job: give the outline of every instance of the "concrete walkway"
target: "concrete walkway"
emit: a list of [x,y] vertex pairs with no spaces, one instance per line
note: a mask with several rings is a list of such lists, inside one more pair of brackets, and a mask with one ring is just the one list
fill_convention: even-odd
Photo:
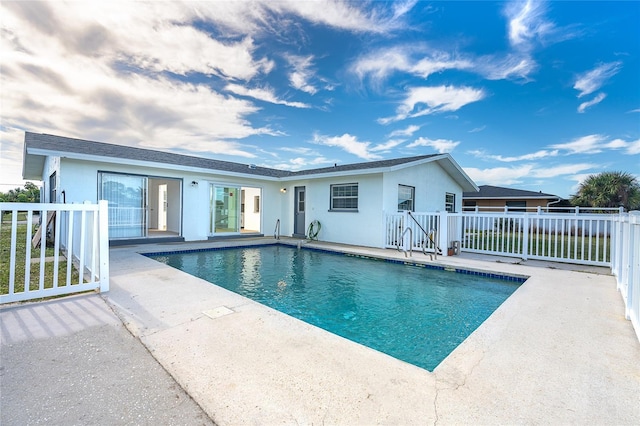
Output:
[[[624,319],[622,301],[606,269],[597,268],[588,273],[572,270],[577,267],[501,259],[481,260],[464,256],[438,259],[452,266],[531,276],[500,308],[431,373],[331,334],[138,254],[138,251],[165,251],[213,246],[213,242],[197,244],[126,247],[111,250],[111,292],[104,298],[129,329],[217,425],[259,424],[403,424],[637,424],[640,417],[640,345],[629,321]],[[345,250],[375,256],[405,258],[396,251],[339,247]],[[82,339],[62,343],[68,350],[84,357]],[[198,424],[202,419],[196,410],[186,417],[170,424]],[[16,405],[27,397],[24,393],[6,403],[3,387],[3,405]],[[92,374],[93,365],[82,363],[83,374]],[[93,343],[108,353],[109,349],[98,337]],[[413,261],[429,261],[423,254],[414,254]],[[32,352],[26,348],[22,358],[29,359]],[[112,360],[114,366],[124,361],[123,357]],[[83,383],[82,374],[72,382]],[[3,340],[6,329],[3,310]],[[266,239],[242,244],[264,243]]]
[[96,294],[87,294],[44,302],[7,306],[0,308],[0,425],[212,425],[211,420],[158,363],[141,343],[130,334],[102,298]]

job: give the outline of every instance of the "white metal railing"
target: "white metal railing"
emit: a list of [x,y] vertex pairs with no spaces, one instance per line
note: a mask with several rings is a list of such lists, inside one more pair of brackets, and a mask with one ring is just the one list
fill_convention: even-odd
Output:
[[[0,233],[3,237],[2,245],[8,244],[9,250],[0,254],[0,270],[2,275],[0,283],[0,304],[93,290],[104,292],[109,291],[108,213],[107,201],[101,201],[97,204],[0,203]],[[36,227],[38,219],[41,226]]]
[[[396,248],[401,245],[405,251],[416,250],[433,253],[437,253],[437,247],[443,247],[442,243],[437,241],[438,236],[443,234],[437,232],[440,228],[440,213],[416,213],[403,212],[385,215],[385,220],[384,247],[389,248]],[[411,229],[410,239],[407,243],[404,233],[407,228]]]
[[474,213],[489,212],[522,213],[526,212],[549,213],[576,214],[616,214],[625,212],[623,207],[610,208],[567,206],[563,207],[547,206],[524,207],[494,206],[464,206],[462,209],[464,213],[476,212]]
[[[459,213],[433,212],[411,213],[411,215],[420,225],[411,221],[407,213],[394,213],[385,215],[384,247],[393,248],[400,242],[400,235],[407,225],[414,228],[413,249],[435,250],[437,245],[444,250],[455,245],[459,246],[461,251],[543,260],[604,266],[611,266],[611,239],[614,220],[620,214],[564,214],[543,212],[539,210],[533,213],[495,212],[467,212]],[[435,245],[425,237],[425,233],[416,231],[418,226],[434,232],[438,240]]]
[[617,216],[614,220],[612,239],[612,262],[611,269],[617,281],[617,287],[621,294],[625,305],[625,315],[632,323],[639,340],[640,338],[640,211],[634,211],[629,213]]
[[461,214],[462,220],[461,249],[465,251],[519,257],[526,259],[536,259],[563,262],[607,266],[611,265],[611,237],[614,215],[539,213],[467,213]]

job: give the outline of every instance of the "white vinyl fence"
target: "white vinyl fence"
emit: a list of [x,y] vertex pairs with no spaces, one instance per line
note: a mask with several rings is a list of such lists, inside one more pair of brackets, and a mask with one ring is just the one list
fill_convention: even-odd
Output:
[[611,238],[614,219],[619,215],[584,213],[547,213],[543,212],[527,213],[487,213],[467,212],[460,215],[462,222],[457,237],[461,239],[461,247],[463,251],[518,257],[524,259],[535,259],[569,263],[607,266],[611,265]]
[[0,256],[0,304],[93,290],[104,292],[109,291],[108,213],[107,202],[101,200],[98,204],[0,203],[0,232],[3,250]]
[[614,222],[613,243],[613,259],[611,267],[613,273],[616,278],[618,290],[620,291],[625,305],[625,312],[626,318],[632,322],[639,339],[640,339],[640,211],[634,211],[627,214],[620,215]]
[[406,249],[433,251],[436,245],[446,254],[446,248],[455,248],[462,251],[522,258],[603,266],[611,266],[613,224],[620,214],[568,213],[550,213],[540,211],[532,213],[494,212],[465,212],[461,213],[431,212],[414,213],[406,212],[385,215],[385,226],[384,247],[390,248],[399,247]]

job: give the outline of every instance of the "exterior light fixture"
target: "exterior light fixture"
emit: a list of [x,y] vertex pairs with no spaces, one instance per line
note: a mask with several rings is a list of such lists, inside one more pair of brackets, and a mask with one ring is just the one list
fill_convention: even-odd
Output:
[[285,193],[287,192],[287,188],[282,188],[281,187],[280,192],[284,194]]
[[193,187],[197,187],[198,186],[198,182],[194,180],[194,181],[191,182],[191,186]]

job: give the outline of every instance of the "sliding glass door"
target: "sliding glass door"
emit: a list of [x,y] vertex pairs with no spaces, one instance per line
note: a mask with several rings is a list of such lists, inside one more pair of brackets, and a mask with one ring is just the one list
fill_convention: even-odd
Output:
[[108,214],[109,222],[109,238],[139,238],[147,236],[147,177],[140,176],[99,172],[99,199],[108,200],[109,210]]
[[211,213],[210,230],[211,234],[222,233],[236,233],[240,231],[240,200],[241,188],[228,186],[219,186],[211,184],[210,187],[210,209]]
[[262,189],[258,187],[251,187],[238,185],[210,184],[209,188],[210,192],[209,233],[213,236],[218,235],[243,233],[244,234],[259,234],[262,228],[261,203],[261,199]]

